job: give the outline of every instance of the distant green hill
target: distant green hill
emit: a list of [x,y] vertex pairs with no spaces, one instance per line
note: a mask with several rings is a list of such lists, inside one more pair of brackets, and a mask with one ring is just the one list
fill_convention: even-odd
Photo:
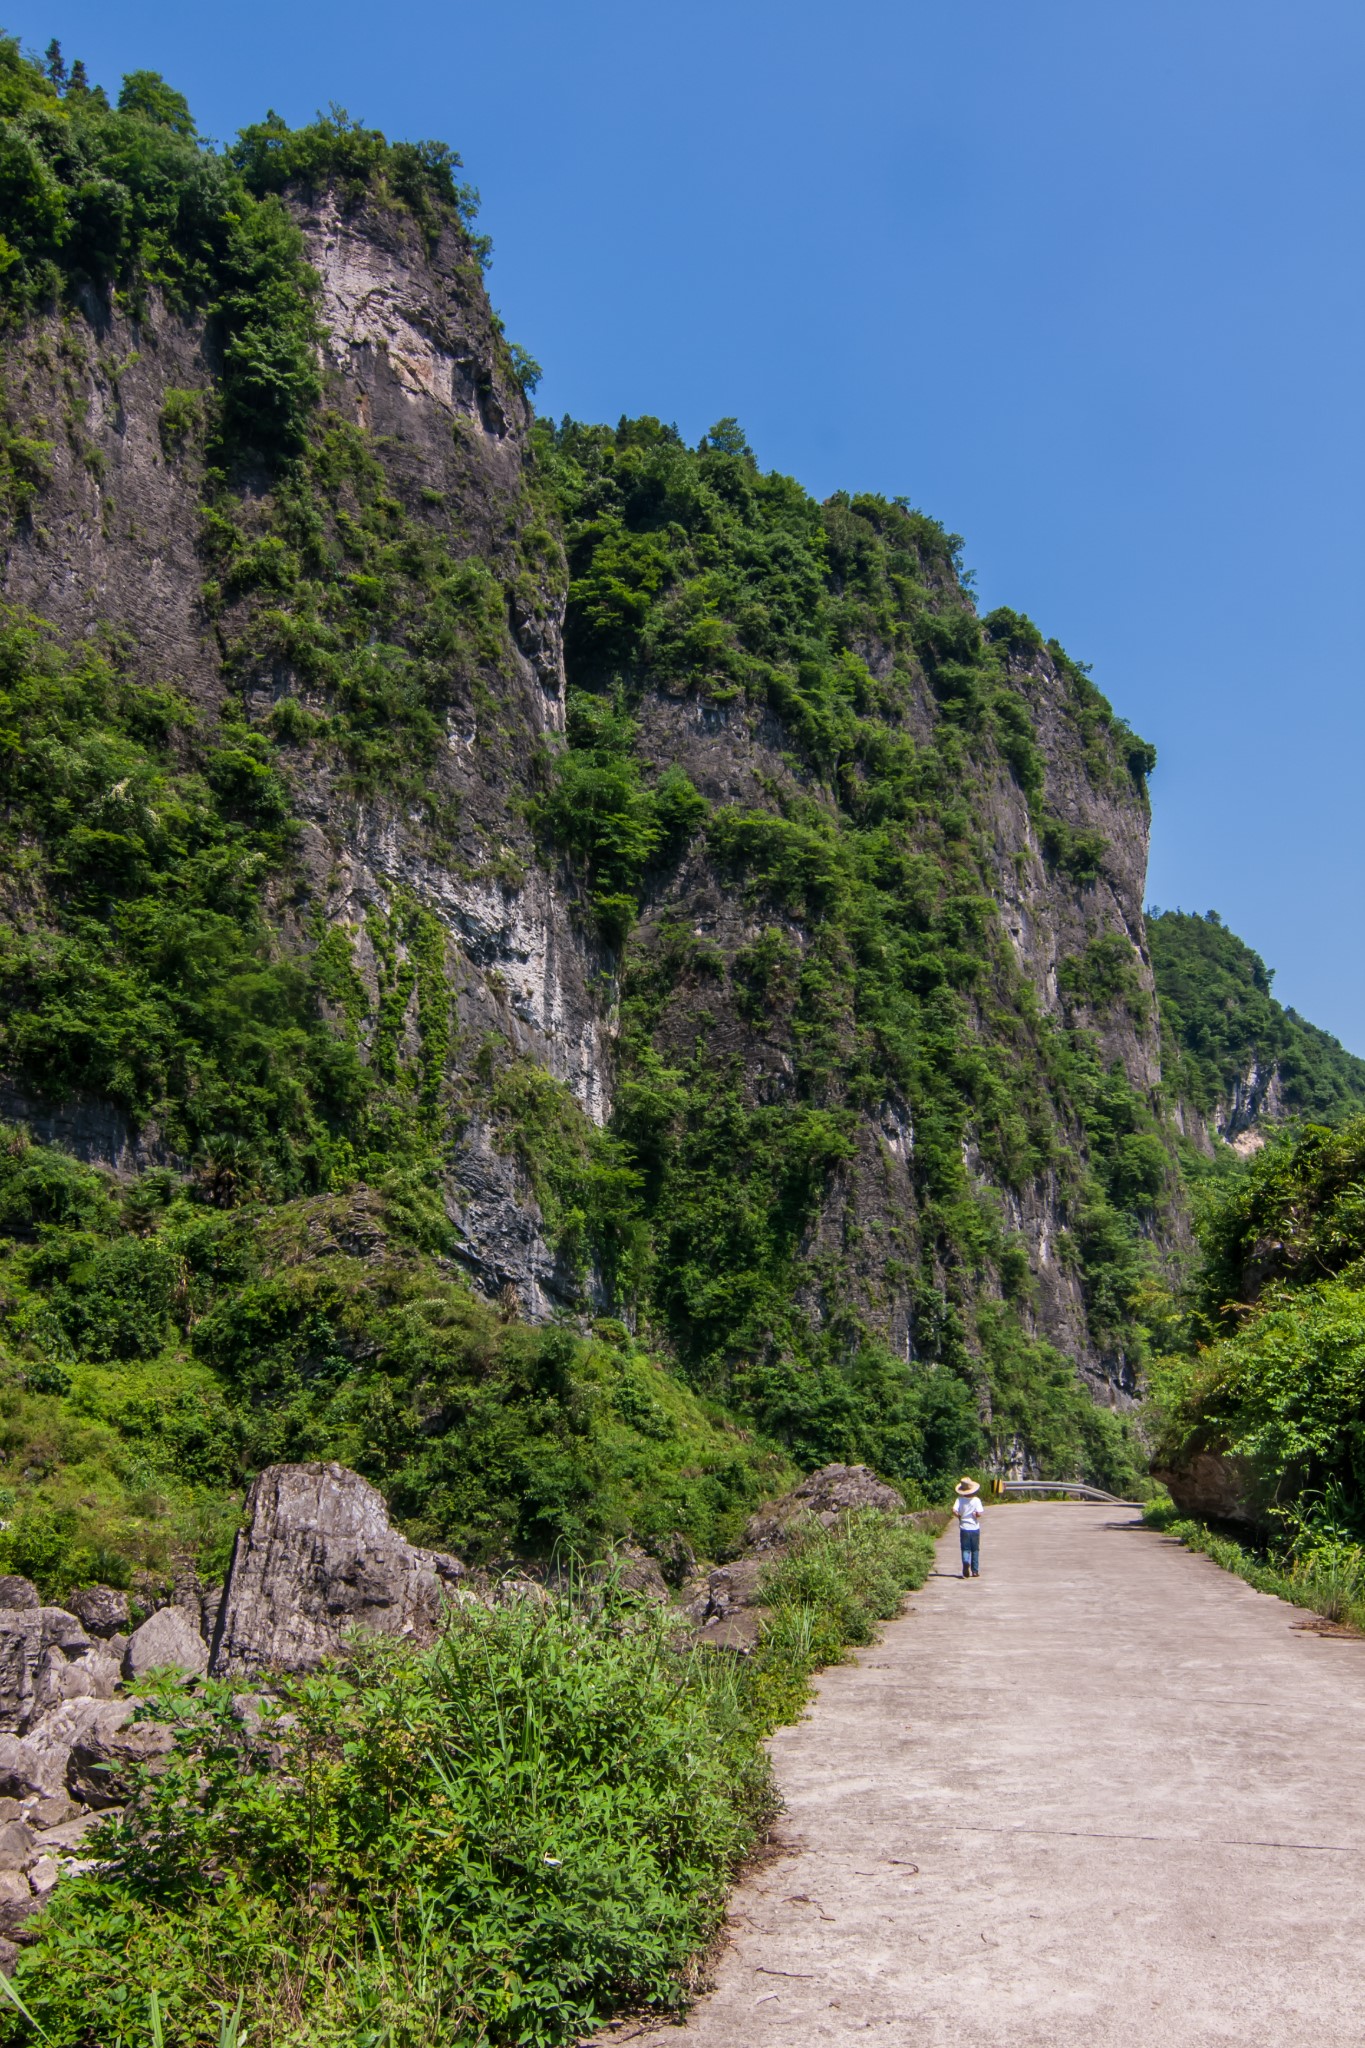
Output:
[[1365,1106],[1365,1061],[1346,1051],[1336,1039],[1279,1004],[1271,993],[1273,975],[1259,956],[1217,917],[1166,910],[1148,917],[1147,929],[1166,1038],[1162,1063],[1173,1092],[1209,1119],[1255,1068],[1263,1091],[1272,1069],[1278,1069],[1278,1089],[1266,1106],[1265,1117],[1304,1116],[1333,1123]]

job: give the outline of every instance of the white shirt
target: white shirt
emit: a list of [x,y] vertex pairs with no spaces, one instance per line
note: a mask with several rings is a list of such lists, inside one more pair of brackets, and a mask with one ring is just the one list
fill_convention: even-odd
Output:
[[970,1530],[979,1530],[983,1509],[983,1502],[978,1494],[956,1497],[952,1512],[959,1518],[962,1528]]

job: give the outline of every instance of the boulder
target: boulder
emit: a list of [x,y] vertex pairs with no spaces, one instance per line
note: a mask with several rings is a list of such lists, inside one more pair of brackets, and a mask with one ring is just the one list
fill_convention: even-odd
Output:
[[0,1610],[0,1732],[24,1733],[35,1718],[67,1698],[97,1695],[108,1688],[107,1674],[101,1676],[97,1661],[90,1661],[98,1649],[75,1615],[62,1608],[41,1606]]
[[21,1799],[43,1793],[49,1788],[43,1781],[45,1776],[42,1760],[37,1750],[24,1739],[8,1734],[0,1734],[0,1791],[7,1809],[12,1805],[16,1816]]
[[65,1824],[78,1817],[80,1810],[64,1791],[56,1794],[46,1795],[35,1802],[28,1816],[29,1824],[41,1830],[47,1831]]
[[67,1765],[67,1787],[73,1797],[85,1806],[98,1809],[124,1805],[136,1789],[136,1775],[141,1768],[162,1768],[174,1749],[174,1730],[161,1722],[129,1722],[125,1720],[90,1727],[71,1745]]
[[786,1495],[758,1510],[746,1526],[745,1547],[753,1551],[784,1547],[798,1525],[813,1519],[827,1527],[841,1515],[859,1509],[873,1508],[896,1513],[904,1512],[904,1500],[897,1490],[882,1481],[866,1466],[833,1463],[817,1470]]
[[73,1809],[76,1817],[46,1832],[41,1837],[42,1849],[69,1856],[81,1847],[92,1829],[104,1820],[115,1817],[117,1809],[112,1813],[107,1809]]
[[[70,1609],[91,1636],[109,1638],[128,1629],[130,1621],[129,1599],[126,1592],[98,1583],[77,1589],[70,1597]],[[4,1582],[0,1580],[0,1591]]]
[[0,1828],[0,1871],[24,1870],[34,1858],[36,1837],[34,1831],[22,1821],[12,1821]]
[[36,1791],[47,1797],[68,1790],[69,1764],[75,1744],[109,1739],[128,1721],[133,1710],[133,1701],[118,1698],[107,1701],[85,1699],[69,1700],[43,1717],[19,1746]]
[[1253,1473],[1248,1460],[1220,1451],[1209,1450],[1186,1456],[1165,1469],[1154,1470],[1154,1476],[1167,1487],[1180,1512],[1192,1518],[1258,1527],[1264,1519],[1252,1505]]
[[37,1611],[41,1623],[43,1648],[56,1647],[73,1656],[87,1653],[92,1647],[91,1639],[74,1613],[56,1606],[42,1606]]
[[0,1608],[17,1609],[38,1608],[42,1603],[37,1588],[28,1578],[12,1574],[0,1574]]
[[353,1471],[333,1463],[272,1466],[259,1475],[250,1489],[221,1604],[211,1666],[215,1674],[252,1674],[270,1670],[305,1671],[341,1650],[348,1630],[359,1629],[425,1640],[434,1635],[445,1602],[465,1575],[458,1559],[412,1546],[391,1526],[382,1495]]
[[174,1668],[192,1676],[202,1676],[208,1668],[209,1653],[194,1617],[187,1609],[177,1606],[167,1606],[154,1613],[132,1634],[123,1658],[123,1670],[125,1678],[134,1679],[153,1669]]

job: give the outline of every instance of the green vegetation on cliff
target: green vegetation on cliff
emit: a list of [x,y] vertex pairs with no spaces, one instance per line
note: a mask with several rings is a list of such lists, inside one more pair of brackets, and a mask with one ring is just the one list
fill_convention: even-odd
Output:
[[[564,521],[568,554],[569,743],[540,813],[553,842],[577,858],[608,936],[623,948],[624,1032],[616,1127],[641,1170],[650,1248],[640,1298],[692,1375],[809,1457],[863,1456],[903,1480],[966,1457],[985,1400],[997,1434],[1021,1433],[1052,1466],[1080,1466],[1125,1484],[1128,1469],[1113,1421],[1096,1413],[1066,1363],[1028,1333],[1032,1293],[1026,1252],[981,1181],[1019,1191],[1054,1173],[1067,1189],[1068,1254],[1083,1277],[1093,1341],[1134,1370],[1144,1353],[1140,1306],[1153,1274],[1142,1233],[1169,1194],[1169,1163],[1152,1108],[1098,1053],[1092,1034],[1048,1019],[1015,963],[996,912],[994,854],[981,822],[997,777],[1019,788],[1058,864],[1102,861],[1046,815],[1027,664],[1042,654],[1062,679],[1071,744],[1099,783],[1136,802],[1151,758],[1076,667],[1014,613],[977,621],[958,584],[955,539],[905,504],[840,495],[821,507],[790,479],[759,472],[734,422],[722,422],[695,451],[648,418],[615,428],[539,427],[540,466]],[[753,777],[751,799],[709,802],[651,740],[651,700],[695,694],[743,740],[754,713],[781,729],[780,773]],[[883,1104],[901,1105],[914,1133],[914,1216],[851,1214],[832,1243],[817,1222],[857,1154],[859,1117]],[[845,1280],[862,1231],[892,1231],[896,1272],[914,1327],[918,1370],[888,1355],[875,1299],[859,1304]],[[693,900],[716,874],[738,895],[755,937],[728,952],[697,930]],[[789,1061],[790,1084],[758,1101],[738,1049],[737,1023]]]
[[1208,1119],[1231,1102],[1235,1089],[1255,1071],[1264,1083],[1273,1068],[1278,1072],[1282,1115],[1335,1121],[1365,1106],[1365,1062],[1346,1051],[1333,1037],[1281,1006],[1270,993],[1273,977],[1258,955],[1224,926],[1219,916],[1166,911],[1149,915],[1147,930],[1166,1038],[1162,1067],[1169,1090]]
[[113,108],[103,88],[90,86],[79,64],[69,74],[55,47],[44,68],[24,56],[14,38],[0,37],[0,307],[13,320],[86,287],[128,295],[137,303],[155,288],[170,304],[207,313],[222,355],[217,443],[223,453],[287,456],[298,451],[322,387],[316,365],[316,281],[304,260],[301,235],[277,195],[290,183],[374,190],[429,222],[446,210],[469,223],[476,196],[454,178],[460,160],[441,144],[395,144],[338,113],[295,131],[271,113],[222,153],[199,141],[186,100],[151,71],[130,74]]

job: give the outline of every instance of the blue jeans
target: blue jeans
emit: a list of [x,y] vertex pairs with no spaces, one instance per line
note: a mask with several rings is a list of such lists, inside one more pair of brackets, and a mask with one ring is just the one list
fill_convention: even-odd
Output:
[[960,1532],[961,1553],[964,1573],[969,1570],[974,1575],[979,1575],[980,1530],[961,1527]]

